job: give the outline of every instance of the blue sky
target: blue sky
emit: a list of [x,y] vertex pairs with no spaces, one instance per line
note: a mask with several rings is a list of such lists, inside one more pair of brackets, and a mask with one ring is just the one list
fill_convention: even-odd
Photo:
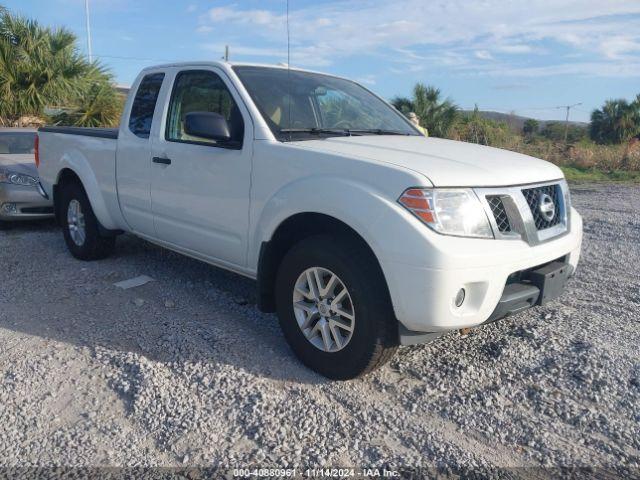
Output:
[[[544,119],[563,119],[565,111],[554,107],[583,102],[572,111],[572,120],[588,121],[590,111],[609,98],[632,98],[640,92],[640,0],[340,0],[326,1],[290,0],[291,65],[345,76],[358,80],[386,98],[408,94],[417,80],[434,85],[463,108],[471,108],[477,103],[481,109],[509,112]],[[286,0],[195,0],[191,1],[113,0],[90,0],[93,53],[112,70],[118,83],[130,85],[141,67],[161,62],[214,59],[222,57],[225,43],[230,46],[232,60],[274,63],[286,61]],[[78,35],[81,48],[86,50],[84,0],[0,0],[8,9],[37,19],[41,24],[68,27]]]

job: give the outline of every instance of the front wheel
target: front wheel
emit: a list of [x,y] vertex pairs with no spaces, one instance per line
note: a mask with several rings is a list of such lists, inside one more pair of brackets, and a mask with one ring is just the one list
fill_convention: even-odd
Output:
[[281,327],[291,348],[304,364],[328,378],[344,380],[361,376],[381,366],[391,358],[397,348],[397,326],[384,280],[375,259],[365,247],[349,238],[320,235],[303,240],[291,249],[283,260],[278,273],[276,289],[277,309]]
[[71,183],[64,186],[61,195],[61,208],[64,239],[71,254],[81,260],[95,260],[105,258],[113,252],[115,245],[115,237],[106,237],[100,235],[99,225],[83,187],[77,183]]

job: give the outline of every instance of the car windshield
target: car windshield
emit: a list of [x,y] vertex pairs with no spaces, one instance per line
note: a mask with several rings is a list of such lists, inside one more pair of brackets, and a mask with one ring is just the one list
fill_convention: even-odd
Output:
[[35,132],[0,132],[0,154],[33,154],[34,150]]
[[370,92],[354,82],[326,75],[279,68],[240,66],[235,66],[234,70],[242,82],[273,133],[280,141],[297,140],[330,136],[365,135],[419,135],[400,113]]

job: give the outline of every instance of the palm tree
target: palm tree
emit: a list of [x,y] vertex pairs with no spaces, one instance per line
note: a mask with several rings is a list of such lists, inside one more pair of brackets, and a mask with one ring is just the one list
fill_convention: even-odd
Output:
[[627,141],[632,137],[640,134],[640,93],[633,102],[628,102],[624,99],[612,100],[606,101],[602,108],[594,110],[591,115],[590,136],[596,142],[602,144],[608,144],[621,143]]
[[[54,29],[40,26],[36,21],[14,15],[5,10],[0,10],[0,122],[7,124],[18,124],[21,117],[30,116],[42,117],[46,106],[63,106],[73,108],[77,107],[81,100],[99,85],[110,85],[111,77],[99,64],[89,62],[77,51],[75,35],[64,28]],[[111,87],[113,97],[117,92]]]
[[404,97],[397,97],[392,100],[392,104],[400,111],[405,114],[412,111],[416,113],[420,118],[420,124],[427,129],[432,136],[441,137],[446,137],[457,118],[458,114],[458,109],[456,105],[448,99],[441,99],[441,90],[432,86],[427,86],[421,83],[417,83],[414,88],[413,95],[411,99]]
[[75,108],[68,112],[63,112],[53,117],[54,123],[61,125],[67,125],[85,127],[108,127],[117,125],[123,106],[123,100],[113,94],[113,88],[109,83],[103,82],[97,82],[80,94],[76,100]]

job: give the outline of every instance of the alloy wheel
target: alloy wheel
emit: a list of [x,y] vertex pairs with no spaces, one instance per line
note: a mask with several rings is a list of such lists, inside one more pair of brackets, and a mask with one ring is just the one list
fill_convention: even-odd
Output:
[[337,275],[329,270],[321,267],[311,267],[302,272],[295,283],[293,294],[293,309],[298,324],[306,339],[317,348],[323,351],[332,353],[344,349],[351,339],[355,328],[355,312],[351,297],[345,285]]
[[86,233],[85,220],[81,205],[79,201],[73,198],[69,203],[67,213],[67,219],[68,227],[71,238],[76,245],[80,247],[84,245],[86,237]]

